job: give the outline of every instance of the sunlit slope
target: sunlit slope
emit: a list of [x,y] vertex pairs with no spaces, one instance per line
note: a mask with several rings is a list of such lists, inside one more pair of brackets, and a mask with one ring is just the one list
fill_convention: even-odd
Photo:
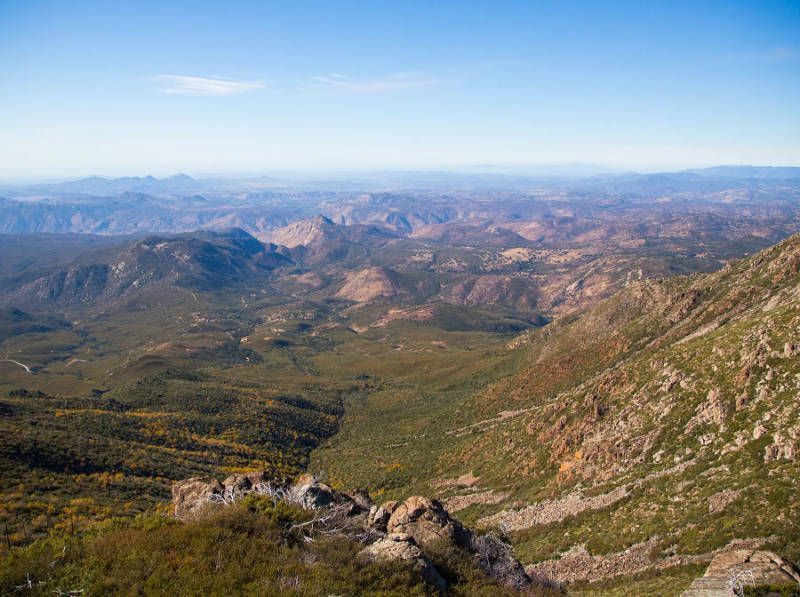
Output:
[[[428,420],[406,433],[407,420],[418,420],[417,410],[403,408],[423,395],[386,394],[384,401],[348,411],[340,435],[315,457],[319,465],[346,483],[354,479],[398,493],[427,484],[465,519],[510,531],[520,556],[528,562],[545,561],[576,545],[585,544],[592,554],[613,554],[633,545],[642,546],[653,560],[676,554],[702,554],[738,539],[763,539],[791,557],[798,555],[798,477],[800,338],[800,237],[794,236],[774,247],[711,274],[634,284],[597,306],[517,339],[508,350],[522,356],[517,371],[484,389],[469,393],[462,379],[460,398],[446,403],[433,396],[426,404]],[[377,466],[353,470],[352,461],[388,462],[404,473],[391,479]],[[445,386],[450,378],[445,371],[431,387]]]

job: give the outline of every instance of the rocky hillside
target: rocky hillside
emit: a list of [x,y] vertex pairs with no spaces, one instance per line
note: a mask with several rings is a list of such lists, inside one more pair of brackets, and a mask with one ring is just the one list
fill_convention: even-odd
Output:
[[396,296],[401,290],[398,282],[396,273],[385,268],[374,267],[348,273],[346,276],[344,285],[336,292],[336,297],[357,302],[369,302],[381,298],[390,298]]
[[[596,308],[529,338],[530,366],[475,399],[471,408],[476,416],[490,417],[502,410],[515,413],[492,428],[475,428],[460,457],[471,469],[529,496],[527,504],[504,508],[480,518],[482,525],[496,525],[518,534],[518,541],[535,559],[589,542],[595,552],[623,549],[643,542],[655,542],[652,551],[707,552],[736,540],[762,538],[798,548],[798,440],[800,436],[797,376],[800,371],[800,308],[800,237],[793,237],[774,248],[711,275],[635,286]],[[568,521],[569,532],[554,542],[555,523]],[[589,531],[599,526],[610,530],[602,541]]]
[[[721,547],[770,545],[794,559],[800,554],[799,420],[800,328],[800,236],[794,236],[772,248],[711,274],[632,284],[595,308],[562,317],[558,322],[517,339],[510,347],[525,354],[518,372],[467,399],[458,409],[435,416],[428,425],[415,425],[414,438],[396,435],[373,455],[406,471],[407,490],[427,484],[449,507],[482,529],[498,528],[510,533],[516,552],[532,574],[575,583],[637,574],[655,567],[672,568],[708,561]],[[318,463],[332,474],[367,484],[370,477],[349,467],[337,467],[335,449]],[[340,446],[353,456],[354,444]],[[410,423],[399,417],[395,429]],[[344,434],[352,436],[345,417]]]
[[440,293],[440,297],[443,302],[468,306],[495,305],[508,305],[523,312],[528,311],[534,311],[538,305],[538,295],[537,288],[527,279],[509,276],[490,275],[471,276],[461,280],[447,287]]
[[384,227],[369,225],[338,225],[323,215],[312,218],[298,221],[273,231],[270,235],[271,242],[291,248],[295,257],[307,264],[312,265],[327,261],[335,261],[354,256],[366,256],[366,248],[382,246],[397,236]]

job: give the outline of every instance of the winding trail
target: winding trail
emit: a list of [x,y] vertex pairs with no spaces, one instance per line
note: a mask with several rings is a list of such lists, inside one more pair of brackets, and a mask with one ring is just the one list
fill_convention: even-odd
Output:
[[7,358],[2,360],[4,362],[9,362],[17,365],[23,368],[29,374],[34,374],[30,367],[18,361],[11,359]]

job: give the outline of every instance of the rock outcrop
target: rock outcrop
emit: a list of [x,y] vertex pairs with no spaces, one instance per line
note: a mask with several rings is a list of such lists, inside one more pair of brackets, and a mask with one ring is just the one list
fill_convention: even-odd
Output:
[[225,490],[229,492],[244,492],[251,491],[260,484],[270,481],[264,472],[250,472],[243,474],[235,474],[228,477],[224,480],[222,484]]
[[367,526],[372,529],[378,532],[385,533],[387,532],[387,526],[391,516],[398,504],[396,501],[389,501],[379,506],[372,506],[367,517]]
[[346,498],[341,494],[328,485],[315,479],[312,475],[305,474],[301,476],[289,489],[291,496],[291,501],[299,505],[305,509],[316,509],[344,502]]
[[426,555],[409,535],[396,532],[376,541],[359,552],[359,559],[363,561],[392,562],[392,561],[409,562],[415,570],[419,571],[427,582],[441,591],[446,588],[447,583]]
[[344,299],[360,303],[373,301],[382,298],[390,298],[399,294],[401,289],[398,283],[396,273],[386,268],[378,267],[371,267],[353,272],[349,272],[346,276],[344,284],[335,296]]
[[211,502],[212,496],[221,494],[224,490],[224,486],[215,479],[207,479],[195,477],[173,483],[172,494],[175,516],[182,519],[190,518],[198,514]]
[[394,508],[387,523],[387,530],[389,534],[397,533],[410,535],[420,545],[424,547],[441,541],[461,547],[469,547],[472,535],[461,523],[451,517],[438,501],[419,496],[412,496]]
[[250,472],[242,474],[235,474],[228,477],[221,483],[215,479],[194,477],[181,481],[175,482],[172,487],[172,492],[175,516],[179,518],[190,518],[200,513],[210,503],[224,503],[258,490],[262,486],[270,482],[265,472]]
[[262,472],[231,475],[224,482],[196,477],[174,483],[172,491],[176,517],[186,520],[202,515],[213,505],[233,504],[240,498],[252,493],[269,495],[308,510],[328,510],[350,522],[345,526],[358,530],[358,539],[370,543],[358,554],[362,561],[393,561],[410,562],[432,586],[442,590],[447,586],[425,549],[459,550],[472,556],[475,562],[487,575],[512,588],[521,589],[532,585],[521,563],[515,558],[508,544],[493,535],[479,536],[450,515],[438,501],[421,496],[412,496],[402,502],[388,501],[379,506],[374,504],[366,491],[360,490],[349,494],[339,491],[310,475],[303,475],[290,485],[270,479]]
[[726,597],[748,587],[786,587],[800,590],[800,570],[792,564],[771,551],[735,550],[717,554],[710,563],[704,575],[694,581],[688,590],[683,593],[681,597]]
[[520,562],[515,558],[508,544],[493,535],[478,536],[471,530],[449,515],[440,502],[421,496],[413,496],[401,503],[387,502],[379,507],[373,507],[367,518],[367,526],[375,532],[387,532],[389,537],[409,537],[418,545],[424,549],[437,547],[451,549],[461,549],[473,556],[477,565],[489,576],[510,587],[518,589],[530,586],[531,581]]

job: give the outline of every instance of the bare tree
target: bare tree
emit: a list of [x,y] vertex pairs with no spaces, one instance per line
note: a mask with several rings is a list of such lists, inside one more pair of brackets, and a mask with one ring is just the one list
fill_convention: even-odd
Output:
[[748,586],[755,587],[756,585],[755,579],[751,569],[747,569],[739,571],[733,570],[730,571],[727,583],[727,587],[730,593],[738,597],[743,597],[745,593],[745,587]]

